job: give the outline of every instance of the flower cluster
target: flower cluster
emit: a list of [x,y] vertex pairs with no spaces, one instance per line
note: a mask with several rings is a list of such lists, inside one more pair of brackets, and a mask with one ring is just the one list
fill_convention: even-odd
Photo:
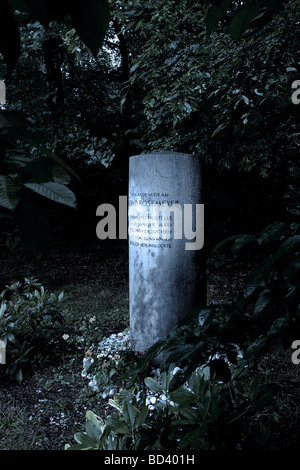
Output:
[[[153,379],[155,376],[156,382],[156,387],[153,389],[151,389],[151,385],[148,384],[146,390],[146,398],[145,403],[148,407],[150,413],[156,409],[160,408],[164,409],[167,407],[173,407],[177,405],[172,401],[169,392],[169,383],[172,378],[177,372],[181,370],[180,368],[174,365],[173,368],[169,368],[168,375],[165,371],[161,374],[160,368],[152,370]],[[157,389],[156,393],[154,389]],[[162,380],[162,375],[164,377]]]
[[130,340],[129,331],[128,329],[122,332],[112,334],[108,337],[105,337],[95,348],[93,344],[86,353],[83,362],[83,370],[81,375],[89,380],[89,386],[95,391],[101,391],[103,399],[116,393],[117,388],[121,386],[121,374],[124,369],[124,357],[125,353],[130,351]]

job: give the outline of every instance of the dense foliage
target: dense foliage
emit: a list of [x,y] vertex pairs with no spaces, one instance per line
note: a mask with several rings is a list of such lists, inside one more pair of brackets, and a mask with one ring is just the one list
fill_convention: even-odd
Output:
[[62,323],[64,319],[64,309],[61,304],[63,299],[63,292],[57,295],[53,293],[48,292],[38,280],[31,278],[25,278],[23,282],[17,282],[8,286],[0,294],[0,320],[1,324],[0,339],[6,347],[6,373],[18,382],[22,382],[25,371],[32,368],[32,366],[39,355],[40,349],[50,351],[54,352],[55,346],[53,332],[58,324]]
[[[95,244],[95,210],[100,202],[112,202],[127,191],[128,158],[140,152],[171,150],[199,154],[204,162],[206,221],[206,250],[213,261],[212,249],[219,241],[216,252],[227,249],[227,256],[246,261],[249,257],[258,262],[244,289],[230,305],[201,305],[167,337],[156,344],[138,361],[125,349],[109,350],[103,342],[97,355],[85,357],[84,372],[96,393],[114,396],[109,402],[117,412],[103,419],[88,410],[86,432],[76,434],[77,449],[191,449],[257,448],[266,443],[267,433],[255,426],[255,411],[270,405],[278,387],[260,383],[258,376],[249,381],[258,360],[275,346],[290,347],[299,331],[300,262],[299,183],[299,138],[298,107],[292,100],[293,84],[299,77],[299,6],[297,1],[253,0],[244,2],[225,0],[197,3],[190,0],[152,0],[110,1],[110,23],[106,1],[79,2],[78,10],[72,2],[41,2],[10,0],[3,2],[6,18],[11,27],[8,47],[0,34],[0,51],[5,61],[0,64],[0,76],[6,79],[7,104],[0,116],[0,215],[2,240],[19,228],[24,246],[39,259],[49,242],[50,220],[57,229],[55,243],[76,242]],[[25,363],[31,350],[26,343],[33,327],[39,332],[48,318],[50,301],[41,286],[32,293],[25,282],[24,299],[17,283],[1,294],[1,337],[8,343],[13,372],[21,379],[20,364]],[[158,375],[149,370],[149,363],[160,352],[166,353]],[[24,307],[26,315],[19,317],[19,309]]]
[[[13,19],[17,23],[21,44],[18,62],[12,71],[3,63],[0,67],[0,76],[6,77],[7,111],[21,111],[30,117],[32,126],[37,127],[47,136],[46,149],[59,156],[80,174],[84,187],[75,179],[67,183],[76,192],[78,217],[69,211],[58,219],[52,220],[52,225],[60,228],[65,237],[74,236],[75,230],[68,230],[62,220],[84,228],[77,237],[92,239],[95,208],[99,203],[113,201],[117,192],[126,194],[128,157],[136,153],[166,149],[200,154],[205,162],[206,207],[209,248],[229,234],[241,232],[258,232],[268,223],[289,218],[294,189],[289,182],[296,168],[299,149],[297,125],[298,107],[292,103],[292,84],[298,77],[297,48],[299,31],[297,2],[261,2],[259,13],[252,18],[253,12],[257,13],[258,2],[249,2],[241,7],[233,2],[223,1],[211,6],[205,1],[202,6],[188,0],[147,2],[136,0],[131,2],[111,2],[109,27],[101,49],[98,54],[69,16],[65,16],[63,22],[52,18],[47,28],[35,12],[27,13],[20,7]],[[39,149],[29,151],[33,157],[42,157]],[[97,2],[90,2],[85,9],[94,8]]]

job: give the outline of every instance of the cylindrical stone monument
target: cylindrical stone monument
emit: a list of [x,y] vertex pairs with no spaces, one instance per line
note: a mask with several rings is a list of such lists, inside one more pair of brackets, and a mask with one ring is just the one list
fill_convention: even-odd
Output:
[[143,352],[158,340],[166,336],[190,311],[198,302],[203,302],[205,266],[201,262],[204,239],[204,207],[202,199],[201,170],[199,157],[189,154],[173,152],[162,152],[129,157],[128,227],[129,241],[129,293],[130,327],[133,350]]

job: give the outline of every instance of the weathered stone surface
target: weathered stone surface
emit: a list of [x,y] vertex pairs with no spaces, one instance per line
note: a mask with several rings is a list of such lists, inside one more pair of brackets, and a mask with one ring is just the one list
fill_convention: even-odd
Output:
[[[188,154],[173,152],[161,152],[130,157],[129,167],[129,194],[128,198],[129,238],[129,294],[131,339],[135,350],[144,351],[159,339],[167,335],[190,310],[201,298],[204,266],[200,262],[202,256],[201,249],[203,242],[203,207],[201,197],[201,171],[199,158]],[[191,243],[191,229],[196,235],[197,243]],[[186,209],[185,204],[192,208],[192,221]],[[175,212],[168,210],[173,205]],[[196,204],[198,212],[196,220]],[[183,236],[180,240],[180,230]]]

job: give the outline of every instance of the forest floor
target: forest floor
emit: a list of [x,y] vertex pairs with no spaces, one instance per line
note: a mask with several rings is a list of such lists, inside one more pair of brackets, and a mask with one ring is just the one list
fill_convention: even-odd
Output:
[[[0,366],[0,450],[63,450],[65,443],[74,444],[73,434],[84,429],[86,410],[91,409],[98,414],[107,413],[107,401],[100,398],[88,387],[86,379],[81,377],[82,363],[85,351],[88,347],[89,319],[95,316],[96,320],[90,333],[94,340],[124,330],[129,325],[128,298],[128,265],[126,249],[107,257],[100,252],[92,253],[82,253],[66,250],[54,251],[37,261],[21,256],[14,258],[2,255],[0,262],[0,292],[6,284],[32,276],[38,278],[45,288],[53,292],[65,291],[65,299],[69,312],[66,323],[57,331],[57,340],[60,352],[37,359],[32,372],[21,384],[9,383],[4,375],[4,366]],[[257,416],[258,421],[270,426],[271,432],[270,440],[273,445],[283,449],[299,450],[300,390],[300,366],[294,365],[291,360],[291,352],[278,350],[264,358],[260,366],[265,377],[283,385],[283,390],[274,407]],[[222,262],[208,266],[207,282],[208,286],[208,302],[230,303],[243,285],[251,268],[227,262]],[[86,336],[86,342],[80,346],[72,337],[78,336],[79,331]],[[62,338],[66,333],[71,339],[67,342]]]

